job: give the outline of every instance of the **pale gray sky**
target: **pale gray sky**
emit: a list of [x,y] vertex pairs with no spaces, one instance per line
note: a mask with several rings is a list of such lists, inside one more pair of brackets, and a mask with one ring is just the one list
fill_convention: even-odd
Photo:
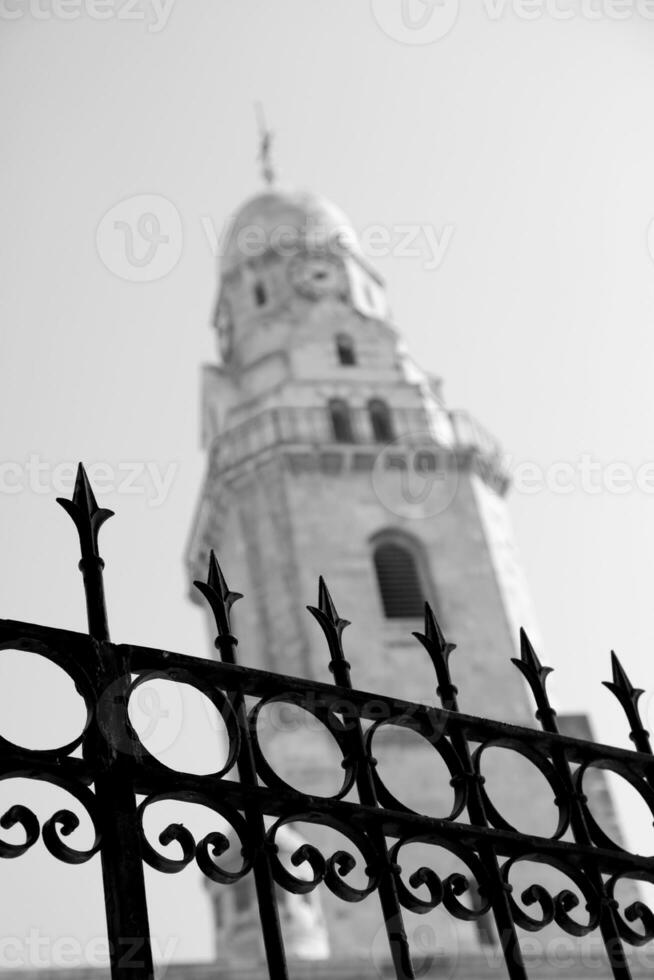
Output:
[[[429,268],[430,252],[372,259],[387,281],[397,323],[418,363],[444,378],[449,404],[469,409],[500,438],[515,465],[592,462],[640,467],[654,460],[653,354],[654,268],[647,232],[654,215],[654,140],[652,114],[654,25],[643,3],[618,7],[607,0],[548,2],[532,21],[518,2],[468,2],[447,34],[439,38],[400,25],[396,4],[345,0],[193,0],[164,11],[145,0],[127,20],[125,4],[110,0],[100,21],[91,0],[69,0],[66,21],[48,0],[2,0],[0,94],[5,142],[0,239],[2,289],[2,457],[22,492],[1,492],[1,616],[84,629],[83,601],[73,529],[56,506],[53,469],[59,462],[106,462],[124,479],[126,462],[147,462],[174,479],[159,507],[151,480],[145,493],[104,493],[100,501],[119,513],[102,533],[113,638],[204,654],[203,620],[187,600],[181,557],[204,464],[198,445],[199,364],[215,357],[208,324],[215,292],[215,263],[207,229],[219,232],[230,212],[259,187],[253,102],[262,99],[275,136],[275,160],[283,184],[322,192],[345,209],[357,229],[428,225],[447,246],[438,268]],[[615,646],[633,680],[653,691],[654,494],[634,484],[624,493],[584,490],[578,475],[571,493],[513,493],[510,508],[562,709],[589,709],[601,739],[624,741],[624,724],[600,680],[608,678],[608,650]],[[70,935],[84,946],[103,931],[99,863],[78,869],[60,866],[38,849],[4,865],[0,888],[4,935]],[[112,260],[95,239],[105,213],[136,194],[163,196],[182,219],[172,233],[178,261],[169,273],[151,282],[126,281],[106,267]],[[209,956],[210,915],[197,876],[191,870],[178,877],[152,876],[152,922],[161,945],[176,937],[175,959]],[[10,697],[16,725],[22,716],[6,685],[13,667],[1,667],[3,711]],[[632,840],[643,850],[652,844],[626,806]],[[37,690],[23,707],[32,725],[46,705]],[[41,494],[23,465],[31,458],[44,464]],[[615,469],[591,477],[615,482]],[[654,702],[642,699],[654,726]]]

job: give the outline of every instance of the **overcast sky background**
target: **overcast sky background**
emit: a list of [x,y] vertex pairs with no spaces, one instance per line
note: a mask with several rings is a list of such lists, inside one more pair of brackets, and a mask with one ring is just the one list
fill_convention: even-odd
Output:
[[[21,492],[1,492],[0,615],[84,630],[84,607],[74,531],[54,501],[53,467],[62,462],[107,462],[124,481],[126,463],[147,463],[174,477],[162,504],[150,480],[142,493],[109,492],[98,498],[118,513],[102,533],[112,638],[199,654],[207,652],[202,616],[187,600],[182,555],[204,467],[199,445],[199,365],[215,357],[209,323],[217,284],[210,240],[242,200],[259,189],[253,102],[262,99],[275,136],[275,161],[283,185],[320,191],[344,208],[358,230],[426,224],[450,241],[439,268],[428,268],[430,253],[373,258],[387,282],[396,321],[418,363],[443,378],[449,405],[470,409],[501,441],[515,463],[625,462],[635,469],[653,461],[654,268],[647,232],[654,215],[654,143],[652,113],[654,24],[633,6],[617,21],[607,0],[598,19],[590,21],[572,1],[558,4],[574,16],[525,19],[513,5],[495,18],[493,4],[468,3],[446,36],[401,27],[396,5],[338,0],[200,0],[174,4],[166,24],[145,0],[129,21],[120,2],[109,3],[106,21],[80,3],[76,20],[34,13],[26,0],[6,0],[0,26],[0,101],[5,139],[0,236],[2,291],[1,454]],[[626,727],[600,680],[609,678],[608,649],[616,647],[634,681],[654,692],[654,495],[643,490],[584,492],[578,481],[572,492],[513,493],[510,508],[561,709],[589,710],[599,737],[624,744]],[[4,936],[70,936],[83,945],[104,932],[98,861],[80,869],[59,865],[38,848],[1,868],[0,889]],[[178,260],[170,272],[151,282],[128,281],[112,270],[109,239],[95,239],[104,216],[121,201],[140,195],[163,196],[182,219],[168,228]],[[196,874],[151,877],[153,928],[162,947],[174,937],[174,958],[195,959],[211,955],[209,910]],[[0,704],[15,737],[43,716],[50,684],[43,682],[22,703],[8,686],[18,669],[0,663]],[[652,847],[641,820],[624,807],[633,846]],[[44,464],[39,493],[24,465],[32,457]],[[456,13],[450,0],[437,18]],[[654,704],[642,699],[653,725]]]

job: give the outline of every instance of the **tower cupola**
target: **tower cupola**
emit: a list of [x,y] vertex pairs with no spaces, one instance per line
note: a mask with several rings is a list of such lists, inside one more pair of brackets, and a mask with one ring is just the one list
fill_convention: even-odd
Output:
[[[283,343],[284,327],[289,327],[288,313],[306,313],[308,307],[323,302],[344,304],[363,316],[384,319],[388,313],[383,280],[364,258],[354,227],[341,209],[319,194],[268,189],[245,202],[235,214],[224,241],[221,255],[219,291],[214,320],[222,363],[239,366],[261,355],[260,345],[265,333],[273,346]],[[277,327],[276,331],[260,330],[274,319]],[[258,333],[253,345],[253,332]]]

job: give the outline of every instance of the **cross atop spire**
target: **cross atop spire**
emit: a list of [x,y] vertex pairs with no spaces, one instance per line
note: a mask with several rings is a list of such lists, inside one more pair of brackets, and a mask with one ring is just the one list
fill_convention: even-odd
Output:
[[275,176],[272,161],[272,147],[273,133],[267,126],[263,109],[261,103],[257,102],[255,108],[259,130],[259,148],[258,159],[261,165],[261,173],[266,184],[271,187],[274,182]]

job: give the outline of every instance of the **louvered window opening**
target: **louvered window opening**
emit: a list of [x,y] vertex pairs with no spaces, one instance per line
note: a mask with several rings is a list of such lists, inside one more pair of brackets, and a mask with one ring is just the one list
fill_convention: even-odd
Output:
[[257,281],[254,286],[254,296],[256,305],[260,307],[265,305],[267,298],[266,291],[265,287],[261,281]]
[[336,442],[345,443],[351,443],[355,442],[349,405],[344,400],[338,399],[333,399],[329,404],[329,410],[333,437]]
[[381,598],[385,616],[390,619],[398,618],[419,618],[423,613],[425,599],[415,559],[410,550],[396,543],[389,542],[378,545],[374,553],[374,561]]
[[339,334],[336,339],[337,353],[340,364],[346,366],[353,366],[357,364],[354,343],[351,337],[345,334]]
[[380,399],[373,399],[368,404],[369,416],[374,438],[376,442],[386,443],[392,441],[394,437],[393,427],[390,410],[387,404]]

